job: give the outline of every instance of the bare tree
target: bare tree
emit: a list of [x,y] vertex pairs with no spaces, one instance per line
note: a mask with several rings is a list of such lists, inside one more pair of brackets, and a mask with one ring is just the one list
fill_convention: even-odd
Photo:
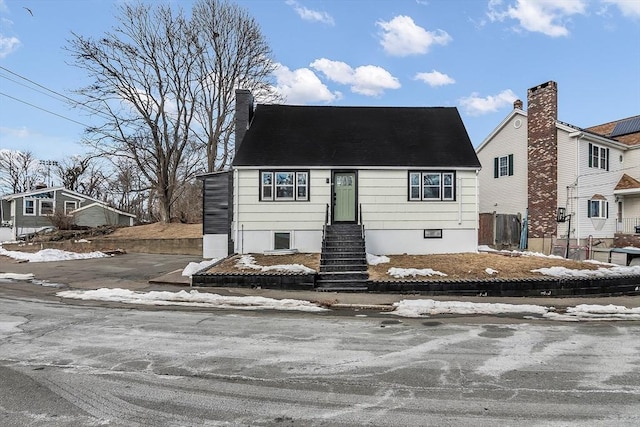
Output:
[[29,191],[34,188],[37,181],[39,163],[29,151],[24,152],[7,150],[0,150],[0,194],[7,193],[17,193]]
[[[108,117],[103,124],[87,130],[92,138],[86,140],[100,153],[127,159],[135,164],[138,173],[143,175],[157,201],[159,219],[167,223],[172,217],[172,208],[178,196],[177,189],[199,172],[223,167],[229,163],[233,87],[240,85],[269,92],[265,81],[273,66],[265,43],[256,24],[241,9],[219,0],[200,0],[195,5],[190,19],[181,9],[173,9],[167,4],[158,5],[122,3],[118,14],[119,25],[100,39],[93,39],[74,34],[69,47],[77,66],[86,70],[93,81],[90,85],[78,91],[88,107],[101,112],[100,117]],[[257,67],[261,60],[264,65],[262,73]],[[253,80],[257,78],[263,78],[258,84]]]
[[60,179],[63,186],[70,190],[79,192],[92,197],[96,195],[94,190],[90,194],[86,192],[88,186],[87,183],[92,182],[96,176],[103,177],[102,172],[95,162],[97,156],[89,155],[85,156],[75,155],[64,159],[56,163],[55,172]]
[[207,172],[228,168],[233,158],[233,136],[234,126],[233,119],[235,104],[235,88],[249,89],[262,102],[274,102],[282,100],[273,89],[271,82],[276,65],[272,59],[272,52],[257,22],[243,8],[225,1],[203,0],[195,4],[192,16],[196,47],[199,54],[196,58],[198,84],[193,87],[198,91],[191,95],[197,105],[195,118],[203,130],[194,135],[206,147],[207,157]]

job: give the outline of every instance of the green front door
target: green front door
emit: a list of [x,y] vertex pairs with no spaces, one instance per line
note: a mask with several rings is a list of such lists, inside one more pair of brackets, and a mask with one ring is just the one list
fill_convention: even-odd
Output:
[[334,196],[333,219],[334,222],[356,222],[356,176],[355,172],[336,172],[334,175]]

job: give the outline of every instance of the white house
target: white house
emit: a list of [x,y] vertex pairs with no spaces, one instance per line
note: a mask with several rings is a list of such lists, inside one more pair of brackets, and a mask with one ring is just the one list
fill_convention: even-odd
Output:
[[[569,232],[571,246],[586,247],[595,240],[611,247],[616,233],[634,235],[636,225],[640,225],[640,115],[588,128],[581,128],[558,120],[557,84],[551,81],[529,89],[527,99],[528,111],[524,111],[522,101],[515,101],[513,110],[477,148],[477,155],[484,167],[479,174],[480,213],[519,214],[528,219],[528,247],[533,250],[550,253],[554,241],[565,240]],[[559,212],[565,217],[563,222],[558,221]]]
[[[322,251],[324,231],[329,224],[355,224],[363,227],[367,252],[378,254],[419,254],[473,251],[477,250],[478,196],[477,192],[480,163],[456,108],[434,107],[353,107],[258,105],[254,112],[252,95],[240,89],[236,94],[236,154],[231,172],[204,175],[204,257],[218,257],[233,253],[255,253],[283,250],[317,253]],[[227,206],[222,200],[229,195]]]

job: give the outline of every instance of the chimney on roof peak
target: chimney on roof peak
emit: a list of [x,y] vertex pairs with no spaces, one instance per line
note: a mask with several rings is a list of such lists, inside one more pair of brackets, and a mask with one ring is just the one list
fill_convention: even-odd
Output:
[[523,108],[523,101],[519,99],[518,99],[514,101],[513,105],[514,109],[518,109],[522,110]]
[[250,91],[246,89],[236,89],[235,94],[236,94],[235,113],[235,153],[237,153],[241,143],[253,117],[254,105],[254,100]]

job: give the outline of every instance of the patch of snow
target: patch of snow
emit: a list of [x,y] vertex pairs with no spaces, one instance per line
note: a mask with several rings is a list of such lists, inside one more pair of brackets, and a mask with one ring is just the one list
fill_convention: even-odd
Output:
[[107,254],[100,252],[78,253],[65,251],[57,249],[44,249],[34,253],[30,253],[18,251],[8,251],[1,247],[0,248],[0,255],[6,256],[18,260],[33,262],[47,262],[86,259],[109,257]]
[[481,245],[477,247],[478,252],[498,252],[497,250],[490,247],[486,245]]
[[499,271],[488,267],[488,268],[485,269],[485,272],[489,275],[497,274]]
[[241,269],[244,268],[248,268],[265,272],[273,271],[280,272],[303,273],[312,274],[316,272],[315,270],[300,264],[272,265],[274,266],[261,266],[255,263],[255,258],[250,255],[243,255],[236,263],[236,267]]
[[640,266],[615,266],[610,268],[599,268],[596,270],[585,270],[587,269],[577,270],[569,269],[565,267],[554,267],[535,269],[530,271],[540,273],[546,276],[559,277],[610,277],[632,275],[636,275],[640,274]]
[[468,315],[491,314],[523,314],[521,313],[544,315],[554,309],[550,307],[526,304],[518,305],[514,304],[494,303],[479,303],[456,301],[437,301],[429,299],[420,299],[416,300],[404,300],[394,303],[395,310],[391,314],[404,317],[422,317],[440,314],[459,314]]
[[76,240],[73,242],[78,243],[90,243],[90,241],[86,239],[78,239],[80,240]]
[[640,307],[630,308],[610,304],[608,305],[596,305],[583,304],[573,307],[568,307],[565,314],[555,313],[547,313],[544,317],[548,318],[552,320],[571,321],[589,320],[594,321],[629,320],[640,320]]
[[446,277],[447,274],[428,268],[424,269],[406,268],[400,268],[392,267],[386,272],[390,275],[395,278],[402,278],[410,276],[414,277],[419,276],[431,276],[436,275]]
[[34,274],[30,273],[23,274],[17,273],[0,273],[0,279],[15,280],[25,280],[23,281],[31,280],[34,278]]
[[390,261],[389,257],[382,255],[380,256],[372,254],[367,253],[366,256],[367,261],[368,265],[377,265],[385,263],[389,263]]
[[102,288],[95,290],[74,290],[57,292],[58,297],[85,300],[92,300],[149,305],[173,305],[220,308],[248,310],[263,310],[267,309],[289,311],[324,312],[329,310],[307,301],[291,299],[275,299],[256,296],[239,297],[235,296],[225,296],[209,293],[201,293],[196,290],[175,292],[161,291],[137,292],[130,290],[117,288],[113,289]]
[[183,270],[181,274],[182,276],[186,276],[190,277],[200,271],[206,269],[210,267],[218,261],[218,259],[212,259],[210,260],[204,260],[198,263],[196,262],[190,262]]

